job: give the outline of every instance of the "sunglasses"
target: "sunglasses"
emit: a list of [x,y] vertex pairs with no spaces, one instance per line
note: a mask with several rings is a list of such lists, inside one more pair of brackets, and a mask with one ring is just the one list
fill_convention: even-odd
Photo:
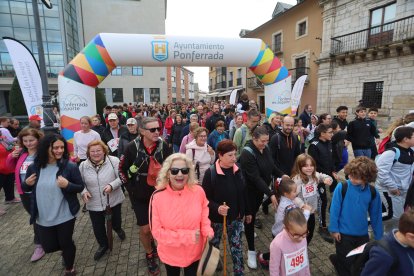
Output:
[[177,175],[181,170],[181,172],[183,175],[187,175],[189,173],[190,169],[188,168],[170,168],[170,171],[172,175]]
[[153,133],[157,131],[160,132],[161,128],[159,127],[155,128],[151,128],[147,129],[149,128],[143,128],[146,130],[151,131],[149,132]]

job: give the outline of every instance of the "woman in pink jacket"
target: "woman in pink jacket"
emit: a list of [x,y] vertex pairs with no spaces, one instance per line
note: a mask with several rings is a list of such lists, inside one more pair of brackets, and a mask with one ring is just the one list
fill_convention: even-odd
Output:
[[161,260],[165,265],[168,276],[173,275],[180,275],[181,268],[184,268],[184,275],[196,275],[197,267],[202,254],[203,248],[207,239],[211,239],[214,235],[209,218],[209,214],[208,201],[203,189],[197,183],[193,164],[191,159],[180,153],[177,153],[170,156],[165,160],[158,176],[156,190],[151,198],[149,212],[151,232],[158,244],[158,253]]
[[[37,150],[40,139],[43,137],[43,133],[37,129],[31,128],[25,128],[18,134],[18,140],[20,147],[11,152],[7,157],[6,164],[9,170],[14,170],[16,187],[19,194],[22,202],[25,209],[30,216],[31,193],[24,193],[21,187],[21,183],[26,177],[26,172],[29,165],[33,163]],[[37,226],[34,222],[34,239],[35,249],[30,261],[34,262],[42,258],[45,254],[45,253],[40,243],[37,231]]]

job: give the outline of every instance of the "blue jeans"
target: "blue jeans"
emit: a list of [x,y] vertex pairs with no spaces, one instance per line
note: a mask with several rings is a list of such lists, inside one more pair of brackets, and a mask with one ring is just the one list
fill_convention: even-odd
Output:
[[179,151],[180,145],[173,144],[173,151],[174,153],[178,153]]
[[369,148],[367,149],[354,149],[354,156],[357,157],[361,156],[365,156],[369,158],[371,158],[371,149]]

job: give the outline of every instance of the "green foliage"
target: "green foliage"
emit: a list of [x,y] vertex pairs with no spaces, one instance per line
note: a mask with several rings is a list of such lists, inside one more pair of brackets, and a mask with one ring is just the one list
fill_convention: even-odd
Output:
[[107,106],[107,103],[104,91],[106,91],[105,90],[101,88],[97,88],[95,89],[96,95],[96,105],[97,113],[100,114],[101,114],[104,107]]
[[27,116],[26,106],[25,105],[24,100],[17,77],[15,77],[9,94],[9,101],[10,111],[12,115],[12,116],[25,115]]

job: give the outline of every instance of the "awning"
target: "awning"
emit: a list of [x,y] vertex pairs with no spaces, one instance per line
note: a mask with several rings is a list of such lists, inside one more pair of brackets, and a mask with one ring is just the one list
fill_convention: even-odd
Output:
[[218,95],[218,92],[213,92],[215,93],[210,93],[205,96],[209,97],[214,97]]
[[220,92],[219,92],[218,96],[221,97],[225,96],[229,96],[231,94],[232,90],[226,90],[228,91]]

